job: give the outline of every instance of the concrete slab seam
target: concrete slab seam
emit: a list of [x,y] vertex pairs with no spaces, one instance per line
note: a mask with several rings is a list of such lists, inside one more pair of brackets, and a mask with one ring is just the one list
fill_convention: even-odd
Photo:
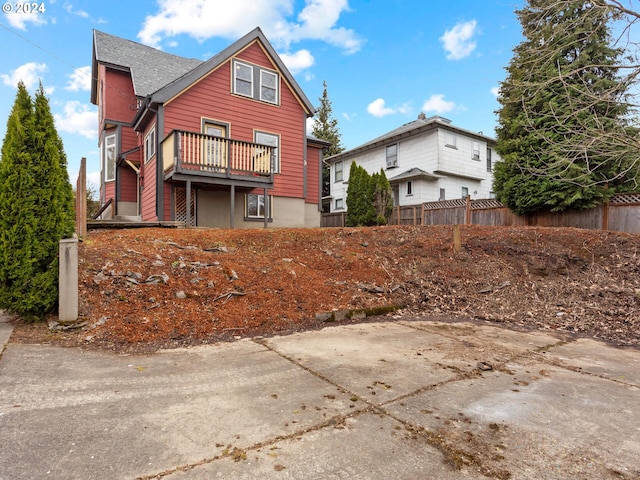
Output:
[[186,472],[195,468],[212,463],[216,461],[228,458],[236,459],[234,458],[242,459],[249,452],[275,445],[280,442],[289,440],[304,436],[309,433],[321,430],[328,427],[340,425],[344,423],[347,418],[354,418],[365,413],[385,413],[383,412],[375,412],[369,407],[355,410],[345,415],[341,414],[333,416],[325,421],[291,433],[286,435],[279,435],[273,438],[262,441],[245,448],[229,445],[222,454],[207,458],[202,459],[196,462],[175,467],[154,474],[136,477],[135,480],[149,480],[160,479],[178,472]]

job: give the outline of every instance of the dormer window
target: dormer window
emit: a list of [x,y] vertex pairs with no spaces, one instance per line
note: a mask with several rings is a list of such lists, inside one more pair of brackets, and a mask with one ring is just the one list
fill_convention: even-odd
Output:
[[248,63],[235,60],[232,62],[233,74],[233,93],[239,95],[255,99],[266,103],[279,104],[279,76],[277,72],[255,65]]

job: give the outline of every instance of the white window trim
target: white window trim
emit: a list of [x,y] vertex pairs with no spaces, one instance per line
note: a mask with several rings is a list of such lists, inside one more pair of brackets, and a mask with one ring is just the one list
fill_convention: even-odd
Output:
[[[233,73],[233,93],[239,95],[250,98],[253,98],[253,87],[254,83],[253,74],[253,65],[243,62],[237,60],[232,63]],[[251,75],[251,80],[239,79],[246,82],[250,82],[251,86],[251,94],[246,94],[238,91],[237,84],[238,78],[236,74],[237,72],[236,65],[241,65],[250,69]]]
[[147,162],[156,155],[156,147],[155,130],[154,126],[148,133],[145,137],[144,144],[145,163]]
[[[343,161],[339,161],[334,163],[335,170],[334,171],[334,182],[342,182],[344,179],[344,165]],[[338,170],[338,165],[340,165],[340,167]],[[339,173],[340,175],[337,174]]]
[[[260,134],[268,136],[277,138],[276,154],[275,156],[273,168],[273,173],[280,173],[280,146],[281,136],[275,133],[258,130],[254,130],[254,143],[260,144],[257,138]],[[264,145],[273,147],[274,146],[265,143]]]
[[480,160],[480,146],[479,142],[475,141],[473,143],[473,152],[472,156],[473,160]]
[[[399,147],[397,143],[385,146],[385,155],[386,167],[387,169],[397,167],[398,165],[398,159]],[[395,155],[394,155],[390,157],[388,152],[390,147],[395,147]],[[395,159],[390,163],[389,158]]]
[[[252,215],[249,212],[249,197],[253,195],[254,196],[258,197],[258,212],[261,204],[262,204],[264,212],[264,202],[265,198],[264,194],[248,193],[245,196],[245,219],[257,219],[264,220],[264,214]],[[270,210],[268,219],[273,219],[273,196],[269,194],[269,210]],[[260,201],[262,198],[262,202]]]
[[444,142],[446,147],[457,149],[457,136],[456,134],[451,132],[445,131],[444,138]]
[[[117,134],[113,133],[105,136],[103,147],[103,162],[104,168],[105,182],[115,181],[116,160],[117,144]],[[113,149],[113,177],[111,178],[108,177],[109,170],[107,162],[108,162],[108,150]],[[113,140],[113,144],[109,145],[110,140]]]
[[344,210],[344,199],[342,198],[336,198],[335,201],[334,206],[334,210]]
[[[274,72],[269,71],[260,69],[260,100],[269,103],[274,104],[278,104],[279,94],[278,84],[279,82],[278,75]],[[274,99],[273,101],[263,98],[263,88],[268,88],[274,90]],[[263,76],[272,76],[274,79],[274,87],[266,86],[263,80]]]

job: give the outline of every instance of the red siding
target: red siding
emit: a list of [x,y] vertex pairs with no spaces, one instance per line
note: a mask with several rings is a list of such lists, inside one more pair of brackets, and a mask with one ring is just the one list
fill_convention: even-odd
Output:
[[315,204],[319,204],[320,200],[320,165],[322,150],[316,147],[308,146],[307,149],[307,196],[305,200],[306,203]]
[[143,221],[157,221],[156,210],[156,177],[155,173],[156,165],[156,156],[147,163],[143,167],[143,184],[141,200],[142,204],[141,206],[142,218]]
[[106,68],[104,71],[104,75],[101,79],[103,83],[102,87],[103,93],[103,118],[124,122],[130,122],[133,118],[137,109],[137,101],[134,92],[130,73]]
[[[280,174],[276,175],[274,189],[270,191],[272,195],[303,198],[303,170],[306,117],[302,106],[280,75],[280,105],[276,106],[231,94],[231,62],[228,61],[202,80],[165,105],[165,129],[163,137],[173,129],[181,129],[200,132],[202,117],[230,123],[229,137],[236,139],[253,142],[254,129],[280,135]],[[238,58],[262,66],[274,68],[267,56],[258,44],[254,43],[239,54]]]

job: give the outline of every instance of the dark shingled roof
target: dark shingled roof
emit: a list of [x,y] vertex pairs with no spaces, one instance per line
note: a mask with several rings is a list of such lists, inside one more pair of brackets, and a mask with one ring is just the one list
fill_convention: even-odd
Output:
[[99,31],[94,29],[94,55],[97,62],[130,70],[133,82],[135,95],[139,97],[145,97],[155,92],[203,63],[201,60],[186,58],[164,52],[157,49]]

